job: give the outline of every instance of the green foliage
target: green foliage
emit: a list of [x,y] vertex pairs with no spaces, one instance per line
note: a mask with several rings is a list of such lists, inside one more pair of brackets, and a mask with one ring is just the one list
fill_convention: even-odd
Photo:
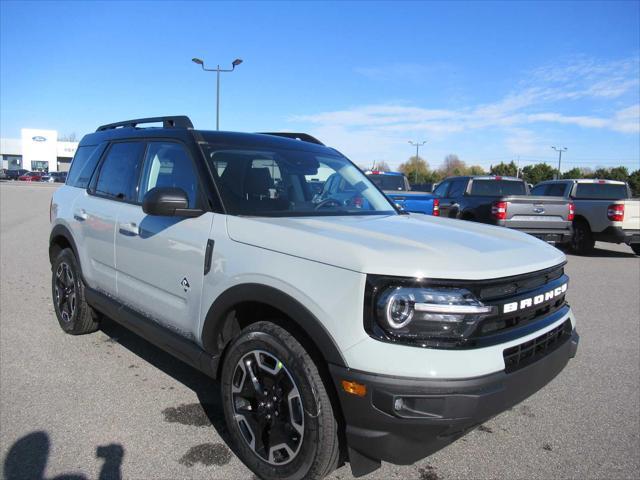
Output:
[[632,190],[634,196],[640,196],[640,169],[638,169],[630,174],[628,180],[628,182]]
[[481,175],[486,175],[486,172],[483,167],[476,165],[475,165],[468,168],[468,174],[476,176]]
[[[561,178],[566,179],[595,178],[612,180],[627,181],[636,195],[640,194],[640,169],[630,174],[627,167],[621,166],[612,168],[598,168],[594,171],[587,167],[575,167],[563,173]],[[555,170],[545,164],[538,164],[529,166],[523,168],[523,175],[526,181],[535,185],[538,182],[554,178]]]
[[538,164],[525,166],[522,170],[522,174],[523,178],[526,182],[534,185],[540,182],[553,179],[555,174],[557,170],[544,163],[540,163]]
[[505,176],[509,176],[516,177],[518,173],[518,169],[515,162],[511,161],[508,165],[503,162],[490,168],[490,173],[494,175]]
[[627,168],[623,166],[612,168],[608,171],[608,179],[612,180],[627,181],[629,177],[629,172]]
[[405,174],[411,183],[425,183],[430,181],[430,172],[428,163],[420,157],[413,156],[406,162],[402,163],[399,167],[399,171]]
[[562,178],[565,179],[574,179],[585,178],[583,172],[580,168],[575,167],[563,173]]

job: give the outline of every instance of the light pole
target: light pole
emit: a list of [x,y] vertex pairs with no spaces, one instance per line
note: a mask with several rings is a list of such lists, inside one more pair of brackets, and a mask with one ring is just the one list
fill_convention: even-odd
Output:
[[216,105],[216,130],[219,130],[219,124],[220,84],[220,72],[230,72],[234,71],[235,67],[241,64],[243,60],[238,58],[233,61],[231,69],[221,69],[219,64],[216,68],[210,68],[212,69],[205,68],[204,61],[198,58],[192,58],[192,62],[200,65],[203,71],[212,72],[212,71],[217,73]]
[[408,143],[416,147],[416,159],[414,171],[414,184],[417,184],[417,170],[419,155],[419,148],[424,145],[427,141],[418,142],[408,141]]
[[562,153],[567,151],[567,147],[560,147],[552,146],[551,148],[558,152],[559,153],[558,166],[558,172],[556,178],[556,179],[560,179],[561,171],[561,163]]

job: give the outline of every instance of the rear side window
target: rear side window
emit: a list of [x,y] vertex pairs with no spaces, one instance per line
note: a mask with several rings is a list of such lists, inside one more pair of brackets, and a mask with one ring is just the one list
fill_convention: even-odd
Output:
[[400,191],[405,191],[406,189],[405,181],[403,176],[399,175],[370,174],[366,176],[382,190],[391,191],[395,190]]
[[575,198],[588,199],[607,199],[609,200],[624,199],[628,198],[628,193],[626,185],[622,184],[611,184],[589,183],[578,183],[576,189]]
[[547,189],[545,195],[550,196],[557,196],[561,197],[564,196],[565,191],[566,187],[566,184],[562,183],[559,183],[555,184],[550,184]]
[[485,180],[473,180],[470,194],[480,196],[496,196],[519,195],[526,195],[525,182],[505,180],[496,180],[489,179]]
[[199,191],[199,181],[193,163],[182,145],[170,142],[150,142],[147,151],[138,199],[140,203],[147,192],[156,187],[174,187],[182,189],[187,195],[189,202],[189,208],[196,208]]
[[546,185],[538,185],[534,187],[531,191],[531,194],[535,196],[542,196],[546,195],[546,190],[547,192],[548,185],[544,184]]
[[112,144],[100,169],[95,188],[95,194],[125,201],[136,201],[137,180],[141,158],[144,147],[144,143],[140,142],[124,142]]
[[566,187],[566,183],[553,183],[549,184],[538,185],[532,189],[531,194],[541,196],[554,196],[563,197],[565,193]]
[[433,193],[438,196],[444,197],[443,196],[445,195],[449,185],[449,182],[443,182],[436,187]]
[[462,196],[466,190],[467,182],[466,178],[452,181],[450,189],[448,196],[451,197],[455,197]]
[[83,188],[87,188],[100,156],[97,145],[93,145],[89,146],[80,146],[76,152],[71,165],[66,184],[74,187]]

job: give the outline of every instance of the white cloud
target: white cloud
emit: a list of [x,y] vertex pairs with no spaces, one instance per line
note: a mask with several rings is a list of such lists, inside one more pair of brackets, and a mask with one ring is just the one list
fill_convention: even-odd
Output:
[[613,119],[612,128],[617,131],[625,133],[640,133],[640,103],[618,111]]
[[[542,142],[531,129],[534,124],[567,125],[590,129],[604,129],[625,134],[636,134],[640,132],[640,120],[638,58],[606,62],[600,62],[582,57],[564,64],[542,67],[529,73],[529,78],[519,83],[519,88],[492,103],[486,103],[454,109],[436,109],[410,105],[381,103],[357,106],[340,110],[293,116],[290,121],[310,125],[312,132],[332,144],[341,146],[347,154],[357,161],[390,159],[398,156],[390,152],[405,152],[407,139],[427,139],[432,143],[442,142],[452,135],[487,131],[502,136],[507,149],[510,153],[527,155],[540,152],[538,145]],[[613,98],[618,104],[633,101],[633,105],[611,111]],[[588,108],[599,101],[595,115]],[[609,113],[603,113],[603,100],[609,109]],[[374,75],[376,71],[370,70],[367,74]],[[584,110],[577,115],[575,110]]]

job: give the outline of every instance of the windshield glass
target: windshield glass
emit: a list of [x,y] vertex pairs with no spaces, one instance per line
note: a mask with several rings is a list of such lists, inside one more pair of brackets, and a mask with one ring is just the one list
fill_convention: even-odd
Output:
[[404,177],[400,175],[368,174],[367,177],[382,190],[387,190],[385,191],[393,190],[402,191],[406,190],[404,179]]
[[607,199],[611,200],[618,199],[624,199],[628,197],[627,187],[623,184],[610,184],[588,183],[578,183],[576,190],[575,198],[590,199]]
[[473,180],[470,195],[487,196],[496,196],[519,195],[526,195],[525,185],[522,181],[499,180],[488,179],[486,180]]
[[[218,149],[210,145],[205,147],[205,152],[226,209],[230,214],[253,216],[315,216],[338,215],[376,215],[396,213],[391,204],[381,192],[375,188],[362,172],[343,156],[300,150],[278,149],[261,150],[243,149]],[[320,192],[317,185],[323,182]]]

